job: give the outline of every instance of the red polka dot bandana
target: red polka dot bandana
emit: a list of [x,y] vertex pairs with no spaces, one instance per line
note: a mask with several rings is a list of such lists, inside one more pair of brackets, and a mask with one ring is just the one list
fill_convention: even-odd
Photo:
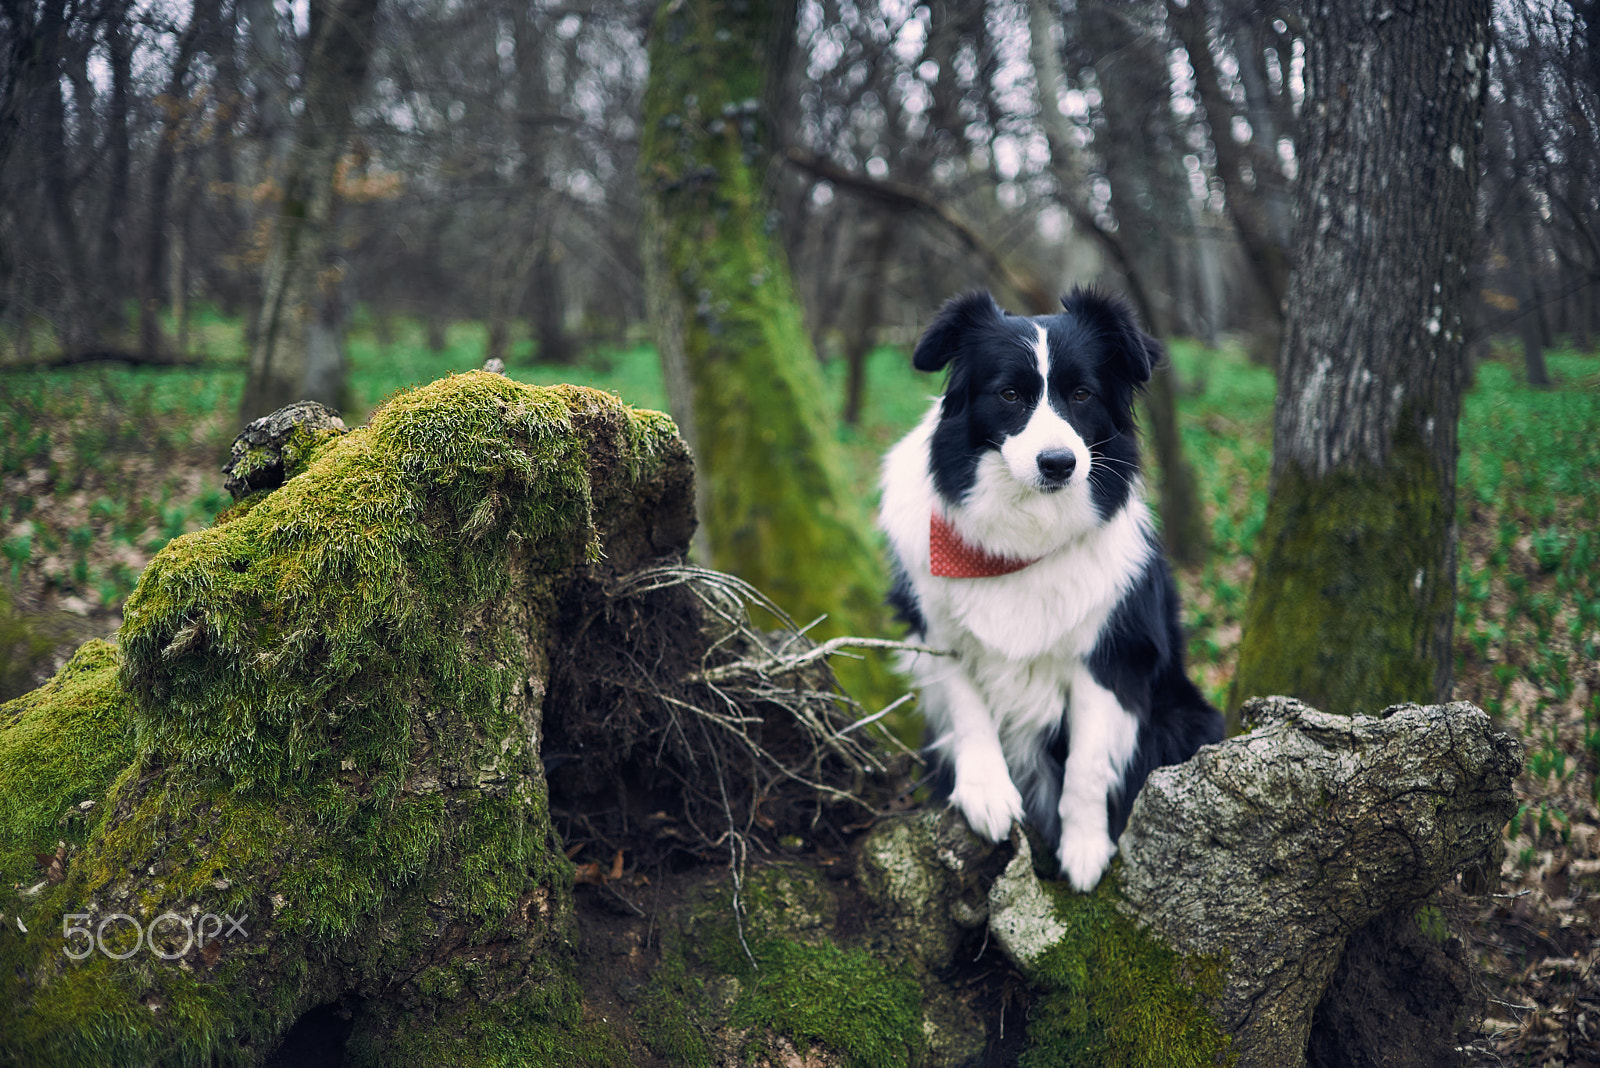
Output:
[[993,554],[964,542],[939,512],[933,511],[930,522],[930,570],[934,576],[964,578],[993,577],[1012,573],[1027,567],[1037,561],[1032,559],[1018,559]]

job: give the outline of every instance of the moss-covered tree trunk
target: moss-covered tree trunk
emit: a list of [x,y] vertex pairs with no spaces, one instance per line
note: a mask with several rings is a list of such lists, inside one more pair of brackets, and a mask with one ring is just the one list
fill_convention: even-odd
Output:
[[373,47],[373,28],[379,0],[313,0],[305,81],[305,100],[294,147],[287,166],[281,203],[264,276],[262,304],[257,321],[247,380],[240,406],[241,425],[296,400],[314,400],[336,408],[343,405],[345,388],[340,269],[330,261],[336,246],[334,224],[338,162],[350,124],[351,107],[366,78]]
[[1306,124],[1287,326],[1280,354],[1271,489],[1262,546],[1247,611],[1233,703],[1256,694],[1289,694],[1325,708],[1372,712],[1394,701],[1444,699],[1450,688],[1456,557],[1455,496],[1458,421],[1464,378],[1464,306],[1473,248],[1489,12],[1487,0],[1428,0],[1400,13],[1373,1],[1308,5]]
[[827,612],[827,632],[876,633],[887,621],[879,606],[883,585],[866,530],[866,506],[845,487],[831,408],[792,284],[764,186],[773,154],[769,81],[776,81],[794,32],[795,0],[728,5],[709,0],[663,3],[651,32],[641,151],[647,296],[676,417],[696,456],[701,535],[697,550],[714,566],[752,582],[802,623]]

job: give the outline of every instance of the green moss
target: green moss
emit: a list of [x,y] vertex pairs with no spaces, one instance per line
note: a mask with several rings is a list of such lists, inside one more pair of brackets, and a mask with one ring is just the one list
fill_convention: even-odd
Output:
[[[260,487],[262,473],[281,466],[283,458],[277,449],[264,446],[248,447],[231,460],[232,466],[231,474],[243,483]],[[276,487],[263,487],[269,490]]]
[[[95,954],[78,967],[69,968],[52,983],[51,997],[31,1007],[26,1022],[14,1016],[9,1024],[0,1024],[0,1060],[9,1065],[50,1068],[66,1065],[174,1065],[216,1068],[253,1063],[254,1057],[229,1039],[239,1032],[230,1017],[236,1014],[197,978],[181,973],[170,975],[159,994],[151,991],[136,965],[108,960]],[[11,965],[6,953],[0,952],[0,964]]]
[[[751,873],[745,884],[744,942],[734,922],[731,893],[713,896],[689,925],[691,932],[681,945],[663,951],[667,978],[648,995],[664,1003],[675,996],[680,1007],[706,1006],[702,987],[686,977],[672,955],[680,953],[690,973],[732,976],[735,994],[726,1008],[727,1022],[738,1028],[757,1028],[749,1040],[759,1046],[769,1032],[787,1036],[803,1050],[817,1044],[842,1053],[853,1068],[883,1068],[916,1064],[924,1047],[922,989],[908,967],[891,965],[866,949],[842,946],[831,940],[833,903],[815,872],[795,866],[776,865]],[[681,1032],[661,1036],[668,1049],[675,1040],[687,1051],[681,1065],[699,1065],[694,1038]]]
[[343,434],[343,430],[330,427],[312,428],[302,424],[291,426],[284,441],[266,445],[248,446],[234,453],[224,471],[230,476],[229,485],[237,492],[239,484],[257,492],[269,492],[304,471],[311,458],[320,446]]
[[274,789],[331,778],[348,763],[382,796],[396,790],[411,751],[410,703],[431,698],[481,712],[498,708],[505,689],[530,666],[516,662],[516,642],[504,634],[485,632],[490,648],[469,649],[463,612],[503,595],[512,581],[512,548],[534,548],[534,567],[553,572],[592,547],[588,537],[573,545],[573,534],[590,531],[585,455],[561,392],[520,386],[499,375],[461,375],[398,397],[374,416],[371,427],[329,440],[296,478],[226,525],[178,538],[152,561],[125,611],[126,682],[139,699],[139,747],[224,775],[241,787]]
[[[221,525],[173,540],[150,564],[126,608],[120,653],[94,642],[48,687],[5,707],[0,717],[0,815],[20,833],[4,844],[8,876],[53,843],[61,813],[95,796],[117,816],[85,828],[65,881],[19,906],[33,939],[0,937],[0,1000],[23,1008],[0,1019],[0,1054],[39,1049],[38,1063],[224,1063],[270,1046],[300,1013],[349,989],[384,990],[389,1023],[366,1033],[372,1050],[389,1034],[405,1041],[385,1063],[614,1064],[615,1041],[582,1021],[574,987],[563,975],[571,934],[571,868],[554,836],[537,752],[549,623],[571,567],[600,559],[601,527],[628,511],[641,482],[684,460],[671,422],[589,389],[525,387],[500,376],[470,372],[397,397],[349,435],[307,435],[280,490],[251,496]],[[165,911],[249,915],[249,934],[213,961],[61,956],[63,914],[125,912],[145,922]],[[107,932],[110,949],[133,939],[132,927]],[[551,973],[530,993],[533,961]]]
[[1418,909],[1414,918],[1419,931],[1428,939],[1438,945],[1445,945],[1449,940],[1451,935],[1447,918],[1442,908],[1436,904],[1427,904]]
[[329,427],[311,429],[303,425],[296,425],[280,447],[280,455],[285,481],[302,473],[316,452],[321,446],[345,433],[344,431]]
[[704,980],[687,972],[681,951],[667,951],[641,992],[633,1017],[641,1035],[651,1050],[675,1068],[709,1068],[712,1060],[702,1021],[708,1016],[708,1003]]
[[1024,1068],[1054,1068],[1059,1065],[1112,1066],[1116,1068],[1168,1068],[1233,1064],[1229,1041],[1206,1012],[1203,1002],[1220,994],[1226,974],[1222,963],[1208,959],[1183,958],[1144,933],[1115,906],[1115,876],[1110,874],[1088,895],[1074,893],[1061,883],[1044,883],[1068,932],[1040,961],[1035,981],[1043,990],[1034,1006],[1028,1028],[1031,1046],[1019,1062]]
[[[423,1021],[394,1012],[391,1006],[375,1004],[365,1013],[346,1047],[344,1063],[352,1068],[398,1065],[444,1065],[453,1068],[611,1068],[628,1063],[627,1051],[610,1028],[584,1018],[578,986],[566,978],[546,977],[502,1004],[488,1004],[478,1000],[441,997],[444,1011]],[[438,994],[457,994],[470,984],[470,978],[456,974],[437,988]],[[457,965],[436,971],[462,972]]]
[[[133,746],[127,694],[115,683],[120,661],[115,647],[100,640],[86,643],[46,686],[0,706],[0,885],[31,884],[43,877],[35,854],[53,853],[58,841],[68,838],[79,844],[99,818],[108,786],[131,760]],[[87,814],[77,807],[85,801],[96,803]]]
[[921,988],[905,969],[892,969],[866,950],[841,948],[831,943],[814,945],[781,938],[757,938],[750,948],[756,959],[756,969],[743,968],[742,989],[729,1017],[736,1025],[765,1027],[794,1039],[802,1050],[814,1043],[845,1053],[853,1068],[887,1068],[915,1063],[922,1047]]
[[1293,466],[1277,475],[1268,506],[1260,556],[1245,613],[1239,665],[1230,701],[1233,712],[1248,697],[1279,694],[1296,697],[1317,708],[1348,714],[1372,714],[1393,703],[1445,699],[1450,667],[1449,635],[1455,586],[1452,555],[1443,551],[1453,518],[1453,478],[1441,471],[1416,428],[1404,418],[1389,460],[1382,469],[1336,470],[1318,478]]

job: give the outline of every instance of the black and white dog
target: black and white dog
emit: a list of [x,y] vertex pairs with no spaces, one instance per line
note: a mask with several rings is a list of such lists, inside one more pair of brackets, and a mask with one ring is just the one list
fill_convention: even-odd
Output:
[[1060,314],[1030,318],[1005,314],[986,291],[948,301],[915,348],[913,366],[928,373],[949,367],[948,385],[920,423],[884,458],[880,523],[891,545],[895,584],[888,600],[924,643],[954,656],[908,655],[903,665],[919,686],[931,753],[944,790],[977,832],[998,842],[1023,818],[1056,847],[1062,873],[1081,891],[1095,886],[1111,859],[1135,796],[1154,767],[1180,762],[1223,735],[1223,720],[1185,675],[1175,587],[1154,532],[1140,477],[1133,404],[1161,355],[1158,343],[1140,331],[1121,300],[1075,288]]

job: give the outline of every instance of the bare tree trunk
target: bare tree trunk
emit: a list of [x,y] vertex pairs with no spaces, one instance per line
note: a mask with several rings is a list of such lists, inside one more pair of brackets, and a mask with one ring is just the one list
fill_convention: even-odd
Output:
[[174,174],[179,164],[180,142],[188,125],[189,112],[188,95],[189,71],[203,33],[209,31],[219,14],[220,0],[198,0],[193,9],[189,23],[180,35],[163,96],[164,119],[156,147],[146,199],[149,211],[143,239],[145,256],[140,288],[139,345],[147,355],[157,355],[165,345],[158,316],[166,300],[172,298],[167,260],[170,239],[169,207]]
[[1228,211],[1238,232],[1253,273],[1274,315],[1282,318],[1289,268],[1284,247],[1275,238],[1259,199],[1244,184],[1244,171],[1249,164],[1248,155],[1233,138],[1230,126],[1232,109],[1221,86],[1210,45],[1205,0],[1190,0],[1184,7],[1167,0],[1168,22],[1186,50],[1196,78],[1196,85],[1212,129],[1211,141],[1217,153],[1217,171],[1224,184]]
[[430,352],[436,355],[442,353],[447,346],[448,341],[447,337],[449,320],[441,313],[431,311],[426,313],[424,317],[425,343]]
[[533,266],[532,305],[534,331],[537,344],[537,356],[540,362],[563,365],[572,363],[577,354],[575,345],[565,326],[565,305],[558,251],[553,235],[546,233]]
[[[236,252],[245,248],[251,226],[250,200],[247,189],[242,188],[238,158],[239,144],[234,135],[234,126],[243,102],[243,81],[239,67],[238,45],[242,4],[229,5],[224,24],[219,29],[213,53],[216,70],[216,135],[211,146],[216,178],[221,194],[216,210],[222,215],[225,247]],[[227,315],[234,316],[249,304],[243,284],[248,275],[237,268],[214,273],[208,278],[208,290],[216,296]]]
[[42,4],[30,19],[31,39],[21,43],[15,93],[21,108],[21,137],[7,129],[3,142],[22,141],[30,133],[26,143],[36,152],[43,219],[39,235],[54,245],[55,269],[64,278],[56,308],[56,331],[63,350],[71,352],[88,348],[97,332],[97,317],[87,293],[89,276],[86,251],[72,202],[73,179],[68,153],[66,110],[61,82],[62,68],[69,64],[72,45],[69,29],[70,12],[62,0]]
[[1576,304],[1575,318],[1576,326],[1574,342],[1579,351],[1588,354],[1594,353],[1596,349],[1596,335],[1600,322],[1600,284],[1591,282],[1576,291],[1573,298]]
[[496,301],[489,316],[484,353],[485,361],[494,360],[504,362],[509,344],[510,327],[503,301]]
[[[107,118],[106,151],[109,172],[103,225],[100,230],[102,269],[109,294],[123,294],[129,291],[125,258],[124,240],[127,234],[130,194],[131,149],[128,123],[133,45],[132,34],[127,22],[127,5],[117,4],[111,10],[106,35],[111,81],[111,88]],[[119,325],[123,323],[121,302],[113,298],[106,310],[107,319]]]
[[[1042,0],[1030,3],[1030,55],[1036,70],[1041,118],[1060,190],[1060,198],[1077,224],[1099,243],[1123,277],[1132,300],[1147,329],[1161,337],[1171,330],[1170,316],[1161,315],[1146,283],[1145,263],[1153,262],[1153,255],[1139,256],[1133,247],[1135,230],[1153,230],[1156,224],[1137,208],[1138,199],[1126,185],[1126,168],[1112,180],[1114,193],[1129,225],[1114,233],[1101,226],[1088,206],[1085,169],[1055,100],[1066,86],[1061,61],[1049,33],[1055,17]],[[1208,541],[1194,471],[1184,455],[1176,421],[1175,374],[1168,362],[1158,369],[1150,384],[1146,405],[1157,464],[1161,474],[1159,508],[1165,545],[1174,562],[1191,565],[1203,559]],[[1140,40],[1105,42],[1107,54],[1140,47]],[[1137,93],[1132,86],[1112,85],[1107,90],[1114,99],[1122,90]],[[1134,131],[1117,130],[1112,135],[1134,138]],[[1130,109],[1140,106],[1131,100],[1124,105]]]
[[180,355],[187,352],[190,309],[188,298],[188,241],[191,216],[190,204],[187,197],[189,183],[188,164],[187,160],[179,165],[182,172],[178,183],[180,203],[177,219],[173,221],[168,257],[169,277],[168,286],[172,315],[176,329],[176,352]]
[[876,231],[868,244],[867,261],[859,290],[854,324],[845,342],[845,358],[847,362],[847,377],[842,420],[851,427],[858,424],[864,398],[865,368],[882,312],[886,283],[885,272],[894,239],[893,219],[881,218],[876,222]]
[[335,407],[344,403],[343,308],[339,297],[342,269],[330,261],[338,243],[334,231],[336,170],[350,121],[351,107],[366,77],[373,47],[372,30],[379,0],[319,0],[313,3],[303,118],[285,178],[283,199],[266,271],[262,306],[239,418],[242,424],[295,400],[310,399]]
[[1307,105],[1295,248],[1275,414],[1272,482],[1261,553],[1247,610],[1233,705],[1253,694],[1288,694],[1327,708],[1372,712],[1396,701],[1444,699],[1450,692],[1456,561],[1455,498],[1458,423],[1464,378],[1465,312],[1476,233],[1473,225],[1485,94],[1489,6],[1487,0],[1426,0],[1401,15],[1375,0],[1344,4],[1325,0],[1307,7]]
[[1600,281],[1596,281],[1587,288],[1591,298],[1587,302],[1588,328],[1586,335],[1590,340],[1584,351],[1591,353],[1595,351],[1595,337],[1600,334]]
[[1531,235],[1531,213],[1522,195],[1514,195],[1513,202],[1517,209],[1505,221],[1505,235],[1510,268],[1516,289],[1516,298],[1519,304],[1517,323],[1522,343],[1526,378],[1529,386],[1546,387],[1552,385],[1544,355],[1545,345],[1544,332],[1541,327],[1541,299],[1536,287]]

